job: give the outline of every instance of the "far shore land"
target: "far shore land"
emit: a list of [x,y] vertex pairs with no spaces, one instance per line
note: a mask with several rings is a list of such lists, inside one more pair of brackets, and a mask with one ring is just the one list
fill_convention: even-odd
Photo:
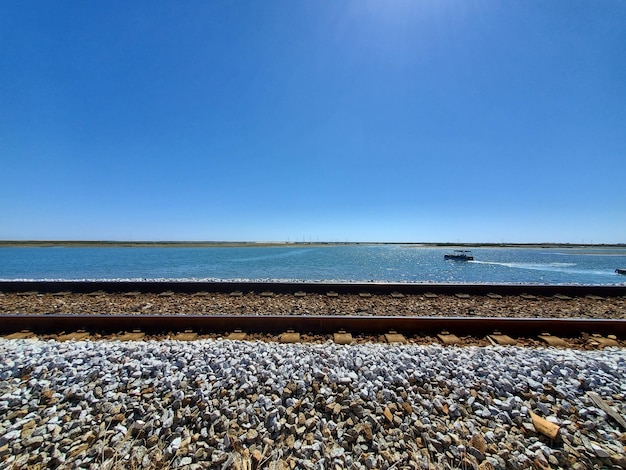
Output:
[[173,247],[189,248],[248,247],[291,247],[314,246],[347,246],[370,245],[394,245],[419,248],[455,247],[472,248],[558,248],[563,249],[572,248],[576,249],[585,248],[626,248],[626,243],[611,244],[559,243],[494,243],[410,242],[321,242],[317,241],[313,242],[259,242],[237,241],[137,241],[59,240],[0,240],[0,247],[77,247],[155,247],[164,248]]

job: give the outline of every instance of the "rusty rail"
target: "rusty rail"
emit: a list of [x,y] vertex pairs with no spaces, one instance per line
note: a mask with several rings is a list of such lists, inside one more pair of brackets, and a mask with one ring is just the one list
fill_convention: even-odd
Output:
[[358,334],[384,334],[391,330],[410,335],[428,335],[446,331],[462,336],[474,336],[492,334],[495,330],[513,337],[529,337],[544,333],[567,337],[579,337],[582,333],[607,335],[612,334],[619,338],[626,338],[626,320],[519,318],[412,317],[383,316],[379,317],[357,316],[223,315],[204,316],[200,315],[52,315],[3,315],[0,320],[0,332],[8,333],[26,330],[39,333],[51,333],[82,330],[107,334],[138,329],[147,333],[179,332],[186,330],[208,333],[218,333],[239,330],[251,333],[278,333],[291,329],[300,333],[327,334],[342,330]]

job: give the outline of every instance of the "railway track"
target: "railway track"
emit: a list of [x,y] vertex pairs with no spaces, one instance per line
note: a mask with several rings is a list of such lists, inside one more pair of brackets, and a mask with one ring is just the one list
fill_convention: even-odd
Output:
[[[266,468],[311,468],[323,458],[337,468],[432,468],[432,462],[451,468],[480,468],[478,460],[493,462],[496,468],[507,468],[507,462],[519,462],[518,467],[548,468],[549,459],[560,468],[579,468],[573,465],[582,461],[586,468],[625,468],[619,421],[623,415],[623,355],[626,342],[624,288],[554,288],[550,286],[450,286],[235,283],[14,283],[0,286],[0,305],[20,306],[21,312],[0,314],[0,337],[13,339],[34,338],[42,341],[0,341],[3,358],[0,369],[5,385],[5,416],[0,457],[4,465],[84,467],[122,461],[139,468],[146,459],[156,463],[154,468],[189,468],[190,463],[220,468]],[[621,318],[514,318],[510,317],[389,315],[391,307],[369,315],[328,315],[272,314],[268,306],[321,305],[336,311],[367,305],[411,305],[415,302],[425,312],[434,305],[481,304],[506,311],[512,306],[538,313],[542,306],[568,307],[574,312],[581,306]],[[164,305],[194,308],[222,304],[262,306],[257,314],[162,314]],[[106,305],[140,306],[149,301],[159,307],[151,313],[106,314]],[[89,314],[51,313],[56,302],[79,307],[90,304]],[[412,347],[431,344],[484,346],[513,344],[518,348]],[[372,343],[407,343],[408,347],[372,347]],[[276,343],[323,343],[314,347],[284,346]],[[256,341],[190,341],[207,338]],[[599,419],[600,408],[614,420]],[[337,348],[332,342],[355,345]]]
[[[299,341],[301,337],[332,338],[349,344],[354,337],[369,337],[406,342],[414,338],[434,337],[445,344],[475,343],[480,337],[485,341],[504,344],[528,343],[528,339],[540,340],[540,344],[567,346],[594,343],[599,347],[623,345],[626,338],[626,319],[469,317],[368,315],[230,315],[94,314],[36,314],[25,312],[1,316],[0,333],[10,337],[47,336],[68,339],[83,339],[87,337],[139,338],[144,336],[194,338],[198,335],[220,335],[225,338],[235,333],[237,338],[254,335],[281,340]],[[583,297],[600,299],[620,297],[626,295],[626,286],[453,285],[445,284],[331,283],[185,282],[58,282],[29,281],[25,282],[0,282],[0,293],[16,294],[24,296],[84,294],[102,296],[115,294],[132,297],[148,294],[171,295],[179,294],[204,295],[219,293],[237,297],[250,293],[262,297],[286,294],[301,296],[324,293],[329,296],[357,295],[364,298],[386,295],[394,297],[413,296],[455,296],[461,299],[472,296],[483,296],[495,299],[504,296],[519,296],[520,301],[544,298],[564,300]]]
[[485,344],[516,345],[541,345],[578,348],[591,346],[597,348],[626,345],[626,321],[620,320],[487,318],[447,317],[373,317],[347,316],[219,315],[215,316],[185,315],[3,315],[0,324],[0,334],[9,339],[38,338],[64,340],[107,339],[119,340],[170,339],[194,340],[200,337],[219,337],[229,339],[260,339],[288,343],[312,341],[323,342],[329,339],[341,344],[354,344],[359,337],[359,342],[383,341],[390,343],[428,343],[434,340],[447,345]]

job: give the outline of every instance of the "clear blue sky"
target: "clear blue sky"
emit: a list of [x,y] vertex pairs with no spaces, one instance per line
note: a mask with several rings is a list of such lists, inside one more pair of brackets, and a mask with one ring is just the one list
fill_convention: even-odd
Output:
[[343,241],[626,242],[626,0],[501,1],[143,1],[7,1],[0,3],[0,239]]

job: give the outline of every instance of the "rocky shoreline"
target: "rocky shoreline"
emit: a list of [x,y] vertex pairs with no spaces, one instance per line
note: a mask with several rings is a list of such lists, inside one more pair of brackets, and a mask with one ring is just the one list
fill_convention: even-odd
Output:
[[570,298],[519,296],[490,297],[486,296],[410,295],[399,297],[388,295],[363,296],[350,294],[334,296],[322,294],[308,294],[304,296],[286,294],[242,293],[239,297],[224,293],[190,294],[167,293],[161,294],[137,294],[133,293],[117,294],[52,294],[0,293],[0,314],[18,313],[23,314],[187,314],[234,315],[238,314],[319,315],[381,315],[404,316],[466,316],[489,317],[601,318],[626,319],[626,297],[597,298],[593,297]]

